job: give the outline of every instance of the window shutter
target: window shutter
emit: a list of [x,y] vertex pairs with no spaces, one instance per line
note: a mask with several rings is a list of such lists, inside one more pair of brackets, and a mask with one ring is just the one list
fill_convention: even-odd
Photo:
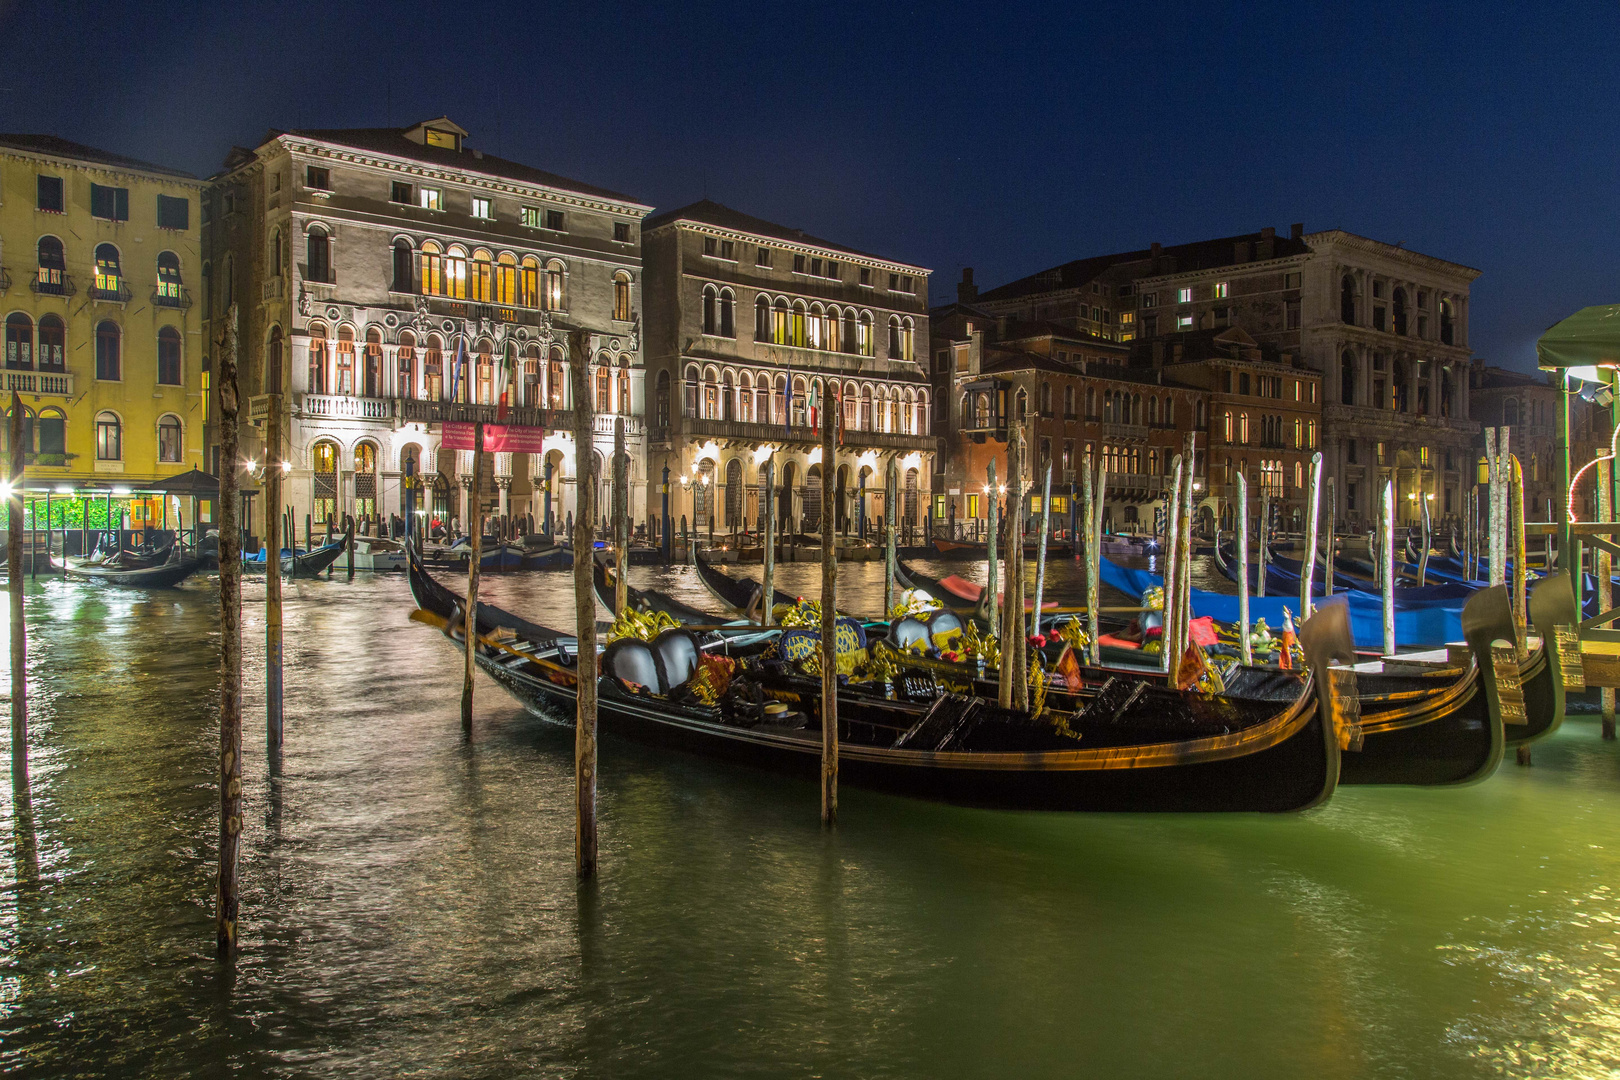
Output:
[[115,196],[115,220],[124,221],[129,220],[128,203],[128,188],[115,188],[114,192]]
[[112,217],[112,206],[111,189],[95,184],[91,184],[91,209],[93,217],[106,218]]

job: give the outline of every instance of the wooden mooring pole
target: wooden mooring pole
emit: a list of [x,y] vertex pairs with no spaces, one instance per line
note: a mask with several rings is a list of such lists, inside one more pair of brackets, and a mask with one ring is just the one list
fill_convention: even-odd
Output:
[[1186,437],[1186,471],[1182,501],[1182,520],[1180,534],[1178,565],[1178,588],[1177,649],[1171,670],[1173,675],[1177,672],[1190,644],[1191,599],[1191,530],[1196,511],[1193,499],[1196,473],[1196,433],[1189,432]]
[[1007,471],[1008,499],[1006,511],[1008,534],[1005,558],[1005,581],[1000,599],[1000,619],[1002,630],[1000,638],[1000,663],[998,669],[998,702],[1002,708],[1014,708],[1014,686],[1016,682],[1017,650],[1016,641],[1022,637],[1022,609],[1014,610],[1016,595],[1015,581],[1019,578],[1016,554],[1022,550],[1022,541],[1017,528],[1019,520],[1017,509],[1021,479],[1021,430],[1015,430],[1009,437],[1007,449]]
[[1313,592],[1316,568],[1323,457],[1318,451],[1312,456],[1307,493],[1305,545],[1303,555],[1300,604],[1301,623],[1310,617],[1314,606]]
[[838,684],[836,634],[835,486],[833,482],[836,426],[826,409],[821,413],[823,481],[821,491],[822,586],[821,591],[821,662],[822,666],[821,707],[822,739],[821,778],[821,821],[824,826],[836,825],[838,789],[839,745],[837,692]]
[[[1613,557],[1605,546],[1596,546],[1596,564],[1597,606],[1600,612],[1613,610]],[[1605,524],[1613,520],[1612,460],[1601,456],[1597,460],[1597,520]],[[1613,687],[1604,687],[1600,689],[1601,731],[1603,739],[1613,739],[1616,732],[1616,693]]]
[[[1093,524],[1095,520],[1092,459],[1089,451],[1082,454],[1081,494],[1082,506],[1081,518],[1084,526],[1084,566],[1088,632],[1091,640],[1088,646],[1088,661],[1094,666],[1100,663],[1100,647],[1097,641],[1099,633],[1099,583],[1097,579],[1100,564],[1094,561],[1097,545]],[[1081,537],[1071,537],[1071,542],[1078,542]]]
[[[1041,613],[1044,597],[1048,536],[1050,525],[1051,479],[1051,462],[1044,462],[1039,535],[1037,542],[1037,560],[1034,599],[1032,614],[1032,634],[1041,634]],[[1091,602],[1088,595],[1088,607]]]
[[1252,644],[1250,637],[1249,583],[1248,568],[1248,496],[1245,470],[1239,470],[1237,478],[1237,546],[1240,646],[1240,660],[1245,667],[1253,664]]
[[1325,480],[1326,518],[1326,549],[1324,557],[1324,596],[1331,597],[1334,593],[1336,534],[1336,498],[1335,479],[1330,476]]
[[628,605],[629,527],[628,513],[629,457],[626,451],[625,424],[623,415],[615,417],[614,430],[614,464],[613,525],[616,567],[614,596],[615,606],[614,617],[625,611]]
[[1383,640],[1383,655],[1394,656],[1396,648],[1394,604],[1394,488],[1392,480],[1386,480],[1382,491],[1380,511],[1380,580],[1382,596]]
[[25,454],[18,449],[23,445],[24,410],[18,393],[14,390],[12,395],[8,437],[10,494],[7,501],[8,555],[8,585],[10,608],[11,720],[11,769],[14,794],[26,797],[29,791],[26,673],[27,651],[24,599],[23,548],[24,517],[22,500],[25,477]]
[[1508,486],[1509,537],[1512,544],[1511,603],[1516,629],[1516,650],[1522,660],[1527,655],[1528,603],[1528,560],[1525,515],[1523,469],[1516,455],[1509,454],[1504,471]]
[[468,521],[470,548],[464,630],[465,634],[464,674],[461,703],[461,715],[463,731],[470,736],[473,726],[473,686],[478,638],[477,629],[477,601],[481,568],[482,531],[481,508],[481,492],[483,464],[483,424],[480,420],[474,426],[472,487],[468,504]]
[[993,455],[987,465],[987,583],[982,606],[986,609],[990,636],[995,637],[999,634],[1000,612],[997,602],[998,562],[998,494],[995,460]]
[[761,515],[761,526],[763,569],[761,624],[768,626],[774,623],[773,603],[774,599],[775,553],[775,515],[774,452],[763,464],[764,484],[764,504]]
[[266,565],[266,736],[268,749],[280,748],[284,740],[283,651],[283,605],[280,554],[284,521],[282,502],[282,486],[281,395],[273,392],[269,397],[266,425],[266,452],[263,470],[265,498]]
[[1161,649],[1164,670],[1173,676],[1176,669],[1172,657],[1175,641],[1174,621],[1179,608],[1174,598],[1179,584],[1179,527],[1184,466],[1183,456],[1177,454],[1172,463],[1172,488],[1165,545],[1166,555],[1163,594]]
[[885,534],[884,615],[885,620],[893,616],[897,551],[896,528],[898,517],[895,506],[898,488],[898,473],[896,459],[891,455],[886,469],[884,494],[885,504],[884,514]]
[[221,653],[219,795],[220,823],[218,888],[216,902],[216,952],[222,959],[234,956],[237,947],[240,899],[239,858],[242,823],[241,749],[242,745],[241,681],[241,538],[237,523],[238,483],[238,309],[233,303],[228,312],[225,340],[219,363],[220,458],[218,519],[219,535]]
[[576,872],[582,880],[595,876],[598,852],[596,811],[598,658],[596,650],[596,602],[593,590],[593,567],[596,476],[593,442],[594,422],[589,367],[589,335],[581,330],[570,334],[570,362],[574,400],[576,468],[576,510],[573,535],[573,560],[576,606],[576,735],[575,758],[576,782]]

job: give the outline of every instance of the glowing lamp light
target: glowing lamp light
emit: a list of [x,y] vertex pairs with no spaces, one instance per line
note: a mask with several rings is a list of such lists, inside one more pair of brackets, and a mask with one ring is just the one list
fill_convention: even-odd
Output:
[[71,485],[57,485],[54,490],[56,494],[63,495],[69,495],[73,493],[74,489]]
[[131,488],[124,486],[113,487],[112,493],[114,496],[121,497],[126,497],[132,494]]
[[292,464],[284,460],[281,464],[281,468],[284,473],[289,473],[292,469]]
[[9,481],[0,481],[0,501],[11,499],[15,493],[13,486]]

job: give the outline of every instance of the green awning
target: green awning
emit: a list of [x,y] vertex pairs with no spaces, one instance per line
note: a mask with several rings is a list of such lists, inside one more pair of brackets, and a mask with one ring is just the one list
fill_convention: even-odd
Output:
[[1589,306],[1564,319],[1545,332],[1537,342],[1538,366],[1543,369],[1552,370],[1599,366],[1620,367],[1620,304]]

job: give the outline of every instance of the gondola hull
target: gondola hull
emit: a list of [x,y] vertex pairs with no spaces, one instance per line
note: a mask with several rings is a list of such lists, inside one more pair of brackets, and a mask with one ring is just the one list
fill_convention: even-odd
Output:
[[67,572],[71,577],[124,587],[153,588],[175,587],[202,567],[204,561],[199,558],[189,558],[141,569],[125,569],[114,566],[68,566]]

